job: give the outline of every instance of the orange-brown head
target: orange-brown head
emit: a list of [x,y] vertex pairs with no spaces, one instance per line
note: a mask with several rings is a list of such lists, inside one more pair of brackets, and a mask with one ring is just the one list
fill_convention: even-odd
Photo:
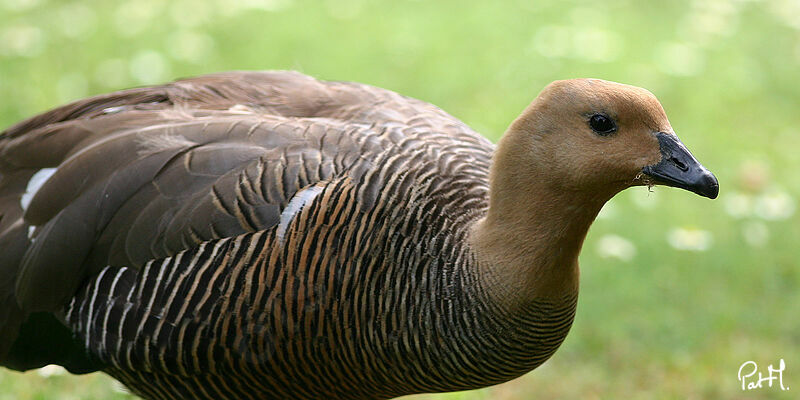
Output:
[[[642,88],[596,79],[573,79],[554,82],[547,86],[514,122],[499,144],[496,162],[535,166],[538,177],[526,177],[545,181],[556,189],[568,192],[596,193],[598,199],[607,200],[617,192],[633,185],[662,184],[683,188],[713,199],[718,195],[718,183],[715,177],[693,157],[676,136],[661,105],[652,93]],[[526,168],[512,168],[513,173],[507,173],[508,168],[498,164],[493,174],[494,178],[505,179],[501,175],[514,180],[514,186],[524,186]],[[497,174],[500,169],[507,171]]]
[[557,297],[578,291],[578,255],[589,227],[604,203],[620,191],[631,186],[661,184],[683,188],[710,198],[716,198],[719,188],[717,179],[691,155],[676,136],[659,101],[646,89],[595,79],[574,79],[554,82],[546,87],[511,125],[498,144],[490,171],[490,203],[487,216],[476,224],[471,237],[472,244],[500,300],[510,307],[524,307],[530,296]]

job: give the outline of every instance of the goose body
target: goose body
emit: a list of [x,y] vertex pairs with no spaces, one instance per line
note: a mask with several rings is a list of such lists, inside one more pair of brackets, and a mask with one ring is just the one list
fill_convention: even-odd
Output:
[[[56,362],[75,372],[106,371],[142,397],[156,399],[211,398],[318,398],[341,399],[388,398],[410,393],[466,390],[504,382],[536,368],[556,351],[572,324],[578,293],[577,255],[589,226],[605,201],[630,185],[666,183],[715,198],[717,181],[677,142],[658,102],[645,90],[598,80],[561,81],[550,85],[511,126],[497,148],[457,119],[429,104],[364,84],[320,81],[295,72],[234,72],[188,79],[157,87],[133,89],[82,100],[13,125],[0,138],[0,364],[20,371]],[[614,133],[595,131],[597,114],[613,122]]]

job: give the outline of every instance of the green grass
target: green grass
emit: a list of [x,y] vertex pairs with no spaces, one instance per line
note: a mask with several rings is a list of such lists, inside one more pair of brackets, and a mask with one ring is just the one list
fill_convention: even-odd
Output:
[[[161,82],[179,77],[233,69],[296,69],[322,78],[370,83],[437,104],[494,140],[542,87],[552,80],[581,76],[598,77],[646,87],[659,96],[676,130],[700,161],[716,173],[721,183],[721,198],[713,202],[682,191],[658,188],[650,195],[643,187],[623,193],[613,200],[591,230],[582,255],[582,291],[575,325],[563,346],[547,364],[532,373],[504,385],[473,392],[418,397],[422,399],[638,398],[793,398],[800,389],[800,275],[798,198],[800,191],[800,7],[796,1],[608,1],[539,2],[518,0],[489,2],[437,1],[298,0],[75,2],[49,0],[0,0],[0,127],[70,100],[120,88]],[[101,399],[125,397],[105,375],[43,377],[35,372],[21,374],[1,370],[0,399]],[[753,359],[763,369],[782,358],[787,362],[784,378],[791,391],[766,388],[743,393],[735,376],[741,363]],[[682,244],[699,250],[680,250]]]

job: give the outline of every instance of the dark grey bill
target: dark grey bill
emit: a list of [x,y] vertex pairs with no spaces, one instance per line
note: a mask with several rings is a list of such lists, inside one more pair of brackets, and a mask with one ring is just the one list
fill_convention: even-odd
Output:
[[644,167],[642,172],[654,179],[656,183],[688,190],[702,196],[713,199],[717,197],[719,192],[719,186],[717,178],[694,158],[694,157],[677,137],[663,132],[658,132],[656,136],[659,142],[662,159],[656,164]]

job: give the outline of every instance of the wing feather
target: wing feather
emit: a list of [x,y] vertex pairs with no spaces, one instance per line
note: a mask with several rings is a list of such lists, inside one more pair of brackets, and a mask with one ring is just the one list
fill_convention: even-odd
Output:
[[[486,141],[450,115],[429,104],[382,89],[354,83],[320,81],[296,72],[233,72],[188,79],[157,87],[132,89],[82,100],[31,118],[0,133],[0,321],[0,363],[7,352],[26,313],[59,309],[88,277],[111,265],[139,269],[149,260],[171,256],[201,242],[276,227],[289,200],[300,188],[345,175],[352,181],[380,185],[370,171],[385,159],[384,153],[405,141],[409,132],[444,132],[481,145]],[[35,194],[26,210],[18,203],[31,177],[42,168],[57,168]],[[379,187],[362,187],[361,207],[368,207]]]

